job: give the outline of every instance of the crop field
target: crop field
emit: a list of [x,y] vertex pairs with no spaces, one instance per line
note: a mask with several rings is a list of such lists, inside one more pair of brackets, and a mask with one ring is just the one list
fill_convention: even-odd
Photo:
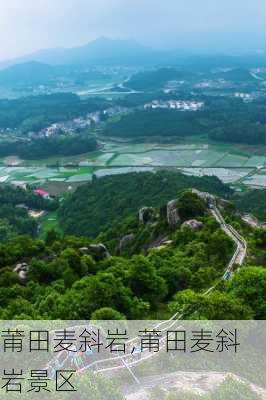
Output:
[[248,186],[255,188],[265,188],[266,186],[266,170],[265,170],[261,173],[255,174],[251,176],[247,177],[243,180],[243,183]]
[[206,175],[211,176],[216,176],[220,179],[225,183],[234,183],[242,179],[249,174],[252,170],[244,169],[236,169],[214,168],[185,168],[181,171],[187,175],[202,176]]
[[53,157],[44,160],[32,161],[21,160],[16,157],[0,160],[0,184],[11,183],[18,185],[28,184],[41,185],[49,184],[54,188],[57,184],[64,191],[73,186],[91,181],[94,173],[97,177],[135,171],[152,170],[157,167],[167,167],[178,168],[187,174],[196,175],[215,175],[225,182],[230,184],[240,182],[245,185],[259,187],[266,187],[266,172],[262,168],[266,166],[266,156],[255,154],[246,150],[242,152],[228,145],[214,145],[201,143],[177,144],[143,143],[136,143],[109,141],[103,144],[103,150],[78,156],[57,158]]

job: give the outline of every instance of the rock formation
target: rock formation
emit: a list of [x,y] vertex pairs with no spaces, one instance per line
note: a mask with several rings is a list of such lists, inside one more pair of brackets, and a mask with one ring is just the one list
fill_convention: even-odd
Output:
[[174,199],[176,200],[171,200],[167,205],[167,220],[170,227],[170,228],[175,229],[178,225],[180,222],[180,218],[178,210],[178,200]]
[[144,207],[139,210],[139,221],[140,223],[145,225],[145,224],[153,222],[156,216],[156,210],[152,207]]
[[203,224],[203,223],[195,219],[193,219],[191,220],[186,221],[182,224],[181,228],[185,228],[187,227],[194,230],[202,228]]

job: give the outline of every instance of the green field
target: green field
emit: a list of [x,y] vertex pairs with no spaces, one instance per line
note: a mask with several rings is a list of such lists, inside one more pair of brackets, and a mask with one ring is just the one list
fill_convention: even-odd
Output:
[[55,229],[59,232],[61,232],[60,227],[58,223],[58,219],[57,212],[50,212],[46,214],[40,219],[41,227],[41,237],[45,237],[46,233],[51,230],[54,229]]
[[[250,186],[257,179],[251,177],[257,174],[260,168],[266,165],[266,156],[255,154],[246,147],[244,152],[234,146],[226,145],[207,144],[202,142],[178,144],[134,143],[122,141],[109,140],[103,143],[103,150],[73,157],[51,158],[43,160],[20,160],[14,157],[0,160],[0,183],[14,183],[19,185],[26,184],[47,187],[53,193],[59,194],[64,191],[71,190],[80,184],[91,181],[94,173],[98,177],[110,174],[122,173],[141,170],[145,167],[153,168],[160,167],[172,167],[179,168],[187,173],[199,175],[205,174],[210,175],[216,175],[229,184],[240,181]],[[264,179],[259,176],[259,186],[264,187]]]

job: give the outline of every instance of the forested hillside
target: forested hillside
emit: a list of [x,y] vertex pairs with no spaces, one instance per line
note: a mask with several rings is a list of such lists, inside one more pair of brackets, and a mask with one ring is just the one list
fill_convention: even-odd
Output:
[[155,173],[137,173],[106,177],[99,179],[94,178],[92,182],[77,189],[75,193],[66,200],[60,209],[59,215],[61,224],[65,232],[69,234],[84,235],[94,237],[102,231],[111,227],[117,220],[128,216],[138,211],[138,209],[144,206],[161,206],[175,197],[180,190],[193,187],[203,191],[209,191],[215,194],[226,197],[230,196],[231,190],[216,177],[190,177],[177,172],[163,170]]
[[103,109],[107,102],[106,100],[97,98],[98,99],[93,98],[82,100],[76,95],[69,93],[58,93],[53,95],[33,96],[12,100],[0,100],[0,128],[20,128],[22,132],[37,131],[53,123],[72,119],[72,118],[92,112]]
[[126,84],[129,87],[135,90],[145,91],[156,90],[163,88],[165,84],[169,81],[176,80],[180,80],[188,78],[192,78],[193,74],[172,68],[160,68],[160,69],[143,72],[138,73],[132,76]]
[[[206,200],[190,188],[194,187],[227,197],[231,195],[231,191],[216,178],[194,178],[167,171],[154,173],[133,174],[103,178],[81,188],[64,203],[60,212],[61,220],[61,233],[48,231],[44,240],[36,239],[36,224],[29,218],[25,207],[52,210],[59,206],[56,202],[44,200],[31,192],[5,187],[0,190],[1,226],[5,228],[1,230],[0,259],[0,319],[118,319],[167,318],[181,309],[185,318],[230,319],[266,319],[265,292],[266,288],[265,231],[252,229],[242,223],[239,217],[230,204],[223,209],[224,217],[249,239],[249,263],[228,282],[221,279],[234,251],[234,244],[211,215]],[[202,294],[217,282],[216,290],[206,297]],[[90,234],[97,238],[82,237]]]
[[[113,136],[133,138],[146,137],[159,137],[162,139],[166,137],[183,137],[203,134],[212,140],[226,142],[253,144],[266,144],[266,122],[265,118],[266,106],[265,99],[258,99],[252,102],[247,103],[235,98],[230,97],[208,96],[197,96],[194,99],[204,102],[204,107],[198,111],[194,112],[160,108],[144,110],[139,109],[134,112],[124,116],[119,121],[112,121],[105,126],[104,134],[108,136]],[[121,103],[128,104],[141,102],[142,98],[144,102],[150,94],[138,94],[130,100],[124,99]],[[154,94],[154,98],[160,98],[162,97],[158,94]]]
[[[228,283],[220,280],[233,251],[233,244],[214,219],[207,212],[206,207],[196,195],[189,191],[182,194],[176,206],[183,218],[174,228],[166,217],[157,207],[154,216],[142,219],[137,216],[132,216],[138,231],[136,239],[142,238],[137,248],[132,241],[132,256],[126,253],[115,256],[109,252],[103,244],[93,244],[89,239],[78,237],[68,237],[60,238],[53,230],[48,234],[45,242],[24,237],[17,237],[0,246],[0,296],[1,302],[0,317],[4,319],[48,318],[53,319],[119,319],[166,318],[178,311],[182,310],[187,318],[234,319],[265,318],[266,314],[265,302],[266,278],[265,268],[255,266],[244,268]],[[198,224],[197,228],[192,228],[183,224],[183,220],[190,217],[197,218]],[[203,292],[215,283],[221,282],[209,297],[203,296]],[[167,235],[167,241],[160,245],[152,239]],[[127,226],[120,221],[123,227]]]
[[61,156],[75,155],[95,151],[98,146],[96,138],[94,136],[87,134],[82,134],[78,135],[76,134],[71,136],[63,135],[59,135],[54,137],[40,138],[33,141],[20,141],[12,142],[8,141],[4,142],[0,142],[0,157],[6,157],[15,154],[23,159],[36,159],[49,157],[54,155]]
[[236,196],[236,198],[235,202],[238,208],[243,212],[252,213],[254,216],[263,221],[266,221],[266,191],[265,189],[259,190],[252,190],[240,195]]

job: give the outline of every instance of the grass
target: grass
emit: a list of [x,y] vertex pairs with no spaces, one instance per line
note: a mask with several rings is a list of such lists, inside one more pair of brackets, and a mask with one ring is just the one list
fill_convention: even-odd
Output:
[[41,238],[45,238],[47,232],[53,229],[59,232],[60,233],[62,233],[62,231],[59,225],[58,216],[56,211],[54,212],[49,212],[44,215],[40,220],[41,226]]

